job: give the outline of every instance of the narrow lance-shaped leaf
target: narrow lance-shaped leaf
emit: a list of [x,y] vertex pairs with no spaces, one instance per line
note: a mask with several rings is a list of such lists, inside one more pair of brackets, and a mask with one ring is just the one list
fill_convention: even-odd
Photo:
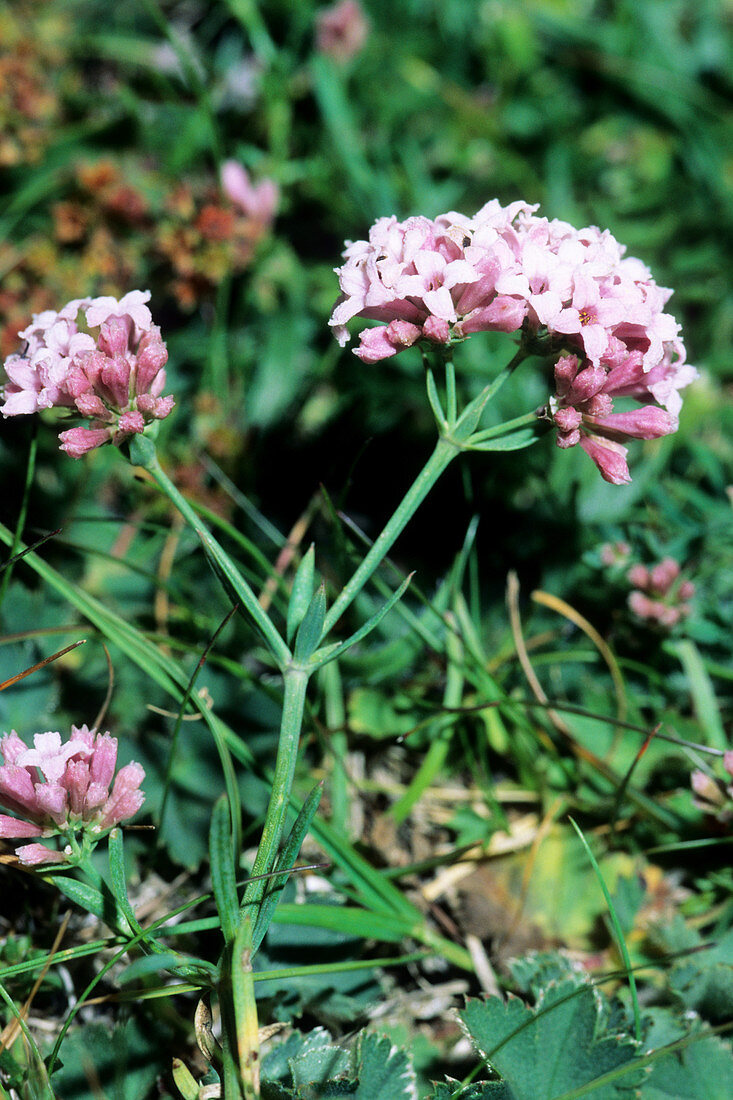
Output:
[[409,574],[395,592],[380,610],[373,615],[365,624],[345,641],[324,647],[319,651],[313,654],[313,664],[315,668],[319,668],[331,661],[339,657],[354,645],[361,641],[370,634],[386,615],[403,596],[415,574]]
[[322,637],[325,619],[326,607],[325,585],[321,584],[312,598],[298,630],[296,637],[294,649],[294,657],[297,662],[304,662],[313,655]]
[[210,855],[212,884],[224,938],[227,944],[231,943],[235,936],[239,922],[239,908],[236,884],[236,868],[231,836],[231,824],[229,803],[226,795],[222,795],[215,804],[210,827]]
[[320,803],[323,787],[320,782],[309,794],[298,815],[275,866],[275,871],[280,873],[272,880],[273,884],[264,897],[260,905],[252,936],[252,955],[258,949],[270,923],[279,899],[286,884],[289,873],[293,867],[303,842]]
[[314,566],[315,555],[313,543],[304,555],[293,581],[291,593],[287,611],[287,640],[290,645],[296,631],[301,624],[313,597],[315,573]]

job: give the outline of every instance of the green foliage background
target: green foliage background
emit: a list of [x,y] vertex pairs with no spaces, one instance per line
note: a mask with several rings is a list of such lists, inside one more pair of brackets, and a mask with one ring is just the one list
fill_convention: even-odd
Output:
[[[417,351],[369,368],[336,346],[327,327],[344,240],[364,237],[375,217],[476,210],[491,197],[539,202],[545,215],[608,228],[675,293],[670,302],[701,380],[687,393],[678,434],[634,449],[630,487],[608,486],[581,453],[558,450],[549,436],[526,453],[473,459],[449,474],[395,549],[397,569],[417,572],[413,619],[390,614],[372,645],[343,660],[339,685],[322,681],[312,697],[300,785],[304,794],[318,769],[338,807],[339,754],[355,746],[374,762],[386,757],[406,784],[437,736],[452,738],[447,773],[483,790],[483,811],[458,809],[445,828],[455,845],[481,839],[507,822],[493,786],[506,781],[533,792],[544,814],[558,797],[593,828],[614,816],[616,789],[556,743],[538,754],[536,727],[552,729],[541,717],[520,709],[472,713],[498,689],[522,699],[529,693],[516,661],[502,597],[510,568],[520,577],[526,632],[551,638],[532,658],[552,697],[610,717],[604,725],[580,715],[567,719],[577,745],[609,758],[620,777],[632,767],[640,739],[618,737],[612,718],[617,702],[607,669],[583,634],[523,597],[537,586],[576,607],[614,646],[624,678],[628,721],[646,728],[661,720],[680,737],[720,749],[729,745],[731,576],[733,290],[729,279],[733,201],[731,0],[363,0],[370,30],[362,50],[342,64],[314,47],[317,5],[308,0],[124,0],[114,5],[96,0],[0,4],[0,125],[0,329],[6,343],[29,317],[40,286],[59,306],[74,296],[151,287],[153,313],[169,346],[168,389],[178,401],[159,438],[165,463],[218,522],[220,536],[244,561],[259,592],[292,527],[306,512],[318,568],[330,583],[344,577],[355,545],[335,516],[339,508],[373,538],[428,454],[434,432]],[[0,680],[83,635],[87,646],[0,696],[0,729],[31,733],[93,720],[108,690],[107,639],[114,669],[114,692],[105,722],[120,739],[121,760],[142,760],[155,839],[131,833],[126,842],[132,877],[170,883],[182,872],[204,893],[209,819],[224,782],[209,726],[191,721],[172,739],[177,702],[164,676],[184,685],[229,604],[191,535],[110,450],[76,463],[58,454],[51,422],[40,426],[26,538],[63,528],[40,552],[54,576],[20,565],[1,603]],[[194,303],[181,304],[164,259],[149,245],[176,185],[216,189],[219,165],[230,156],[281,187],[279,214],[245,266],[216,269]],[[235,744],[247,840],[254,844],[265,802],[279,712],[279,686],[246,622],[229,623],[198,679]],[[649,804],[604,863],[632,928],[642,904],[631,884],[648,848],[719,837],[726,831],[691,804],[689,752],[658,742],[633,774]],[[682,907],[722,949],[709,1000],[707,971],[673,972],[661,998],[717,1024],[729,1018],[731,876],[720,845],[696,860],[683,850],[660,859],[689,892]],[[587,950],[595,946],[603,902],[566,826],[554,834],[526,899],[532,916],[555,941]],[[598,547],[623,538],[646,564],[673,555],[697,586],[690,617],[670,636],[643,627],[627,612],[624,572],[602,567]],[[77,1067],[93,1057],[113,1097],[151,1090],[151,1035],[134,1018],[116,1025],[113,1049],[101,1058],[101,1031],[71,1037],[58,1088],[65,1100],[81,1094]],[[151,213],[145,226],[112,218],[108,255],[59,236],[59,202],[98,218],[96,198],[80,189],[79,167],[109,160]],[[368,975],[266,995],[274,1013],[345,1027],[379,991]],[[0,521],[14,531],[24,491],[31,424],[20,418],[2,422]],[[460,621],[467,668],[463,715],[440,715],[446,648],[424,604],[430,601]],[[509,342],[481,335],[460,347],[459,384],[471,395],[512,355]],[[494,415],[507,418],[548,400],[548,379],[530,363],[503,390]],[[31,887],[7,901],[6,921],[37,914],[41,949],[54,938]],[[363,937],[323,925],[311,946],[343,960]],[[290,1095],[310,1054],[292,1046],[272,1095]],[[297,926],[286,922],[265,946],[264,960],[297,955]],[[345,849],[331,838],[335,889],[357,890],[346,869],[350,837],[342,805]],[[167,1065],[189,1003],[174,1020],[156,1016]],[[669,1096],[669,1063],[659,1062],[643,1097]],[[419,1071],[422,1096],[444,1068],[434,1052]],[[343,1063],[375,1065],[379,1041],[373,1038]],[[679,1038],[679,1024],[658,1016],[659,1045]],[[377,609],[373,593],[356,605],[352,626]],[[215,958],[211,943],[191,933],[187,949]],[[11,91],[22,86],[7,58],[21,58],[28,101]],[[274,607],[284,612],[290,573],[274,587]],[[475,1095],[524,1096],[490,1081]],[[104,620],[89,613],[88,596],[119,619]],[[58,990],[46,989],[45,1011],[59,1013]],[[134,1073],[119,1077],[130,1050],[137,1051]],[[452,569],[469,530],[461,577]],[[377,792],[374,814],[389,806],[388,794]],[[382,940],[402,936],[385,918]]]

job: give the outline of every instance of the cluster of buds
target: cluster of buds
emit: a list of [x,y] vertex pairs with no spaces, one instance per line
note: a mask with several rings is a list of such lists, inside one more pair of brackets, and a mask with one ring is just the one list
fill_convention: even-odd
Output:
[[[679,392],[697,376],[687,364],[677,321],[663,309],[672,292],[658,286],[642,262],[630,257],[610,233],[592,226],[579,230],[564,222],[536,216],[537,207],[518,200],[505,208],[492,199],[472,218],[452,211],[433,220],[417,216],[400,223],[395,217],[378,219],[366,241],[347,242],[346,263],[337,270],[341,292],[329,322],[342,346],[350,338],[345,324],[355,316],[384,322],[382,327],[362,330],[355,354],[368,364],[389,357],[420,341],[445,346],[479,331],[522,332],[526,347],[570,352],[558,361],[556,376],[557,392],[548,410],[559,431],[558,442],[563,448],[580,444],[596,464],[605,479],[617,484],[630,480],[622,440],[636,437],[651,438],[675,431],[681,402]],[[611,414],[613,398],[624,396],[657,403],[632,412]]]
[[183,183],[171,193],[154,230],[153,239],[155,250],[167,260],[175,274],[172,289],[180,306],[186,309],[193,307],[207,290],[221,282],[227,275],[244,270],[252,262],[257,245],[270,231],[279,200],[279,189],[273,180],[265,179],[254,185],[243,166],[234,160],[227,160],[221,167],[221,189],[199,189]]
[[108,733],[100,734],[84,725],[80,727],[72,726],[70,739],[63,744],[59,732],[36,733],[32,749],[13,731],[0,739],[0,752],[4,761],[0,769],[0,806],[17,816],[0,813],[0,838],[11,840],[60,837],[61,849],[54,850],[38,842],[21,845],[14,850],[21,862],[27,865],[50,863],[77,862],[114,826],[132,817],[143,805],[144,795],[140,788],[145,773],[139,763],[124,765],[114,778],[117,756],[117,740]]
[[638,618],[668,628],[677,625],[683,617],[689,614],[689,601],[695,593],[695,586],[691,581],[680,578],[680,566],[673,558],[667,557],[651,568],[638,564],[632,565],[627,574],[627,578],[634,590],[629,594],[628,605]]
[[692,789],[697,797],[694,802],[699,808],[712,815],[723,825],[729,825],[733,820],[733,751],[726,751],[723,756],[723,765],[727,774],[726,778],[720,781],[700,770],[693,771],[691,778]]
[[603,565],[612,568],[623,567],[627,563],[631,553],[631,548],[630,544],[622,540],[612,543],[605,543],[600,549],[600,560]]
[[340,2],[318,13],[316,17],[316,47],[318,52],[330,57],[340,64],[346,63],[360,52],[367,40],[369,32],[369,23],[358,0],[340,0]]
[[[0,409],[4,417],[26,414],[49,408],[69,408],[92,420],[90,427],[76,427],[60,433],[61,449],[76,459],[90,450],[109,442],[119,445],[132,436],[143,432],[148,424],[167,417],[175,404],[172,396],[160,397],[165,384],[166,347],[146,305],[150,292],[132,291],[119,300],[109,297],[71,301],[58,313],[49,310],[34,316],[32,324],[19,334],[26,341],[23,350],[8,357],[3,365],[8,379],[3,391],[4,403]],[[78,328],[77,320],[80,311],[85,312],[86,330]]]
[[[681,401],[677,387],[683,384],[691,368],[676,369],[667,356],[652,371],[644,372],[642,352],[629,352],[614,338],[616,355],[607,352],[596,367],[580,360],[577,355],[563,356],[557,361],[554,372],[556,391],[550,402],[549,413],[558,431],[557,446],[566,448],[579,444],[595,463],[604,479],[614,484],[623,484],[631,481],[626,458],[628,452],[622,441],[636,438],[650,440],[675,432]],[[647,402],[658,400],[660,404],[648,403],[628,411],[614,412],[613,399],[620,397],[630,397]]]

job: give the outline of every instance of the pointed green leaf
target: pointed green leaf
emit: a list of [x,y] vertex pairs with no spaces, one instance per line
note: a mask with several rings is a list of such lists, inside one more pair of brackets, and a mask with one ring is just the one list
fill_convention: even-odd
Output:
[[336,658],[340,656],[350,648],[368,636],[402,597],[409,586],[414,574],[409,574],[400,586],[380,610],[374,615],[358,630],[342,643],[338,643],[324,647],[312,656],[315,668],[319,668]]
[[315,555],[312,543],[300,564],[293,581],[290,599],[287,611],[287,640],[290,645],[295,632],[301,624],[306,614],[313,597],[315,571],[314,566]]
[[545,432],[538,433],[535,428],[525,428],[518,431],[509,433],[503,436],[468,445],[469,449],[479,451],[494,451],[499,452],[523,449],[535,443]]
[[47,875],[45,880],[52,883],[56,888],[73,902],[91,914],[102,920],[110,927],[125,934],[129,934],[128,923],[119,905],[111,893],[106,887],[101,891],[91,885],[65,875]]
[[320,782],[309,794],[300,811],[273,870],[280,873],[273,879],[260,905],[255,923],[252,941],[252,955],[258,949],[270,923],[279,899],[287,882],[288,876],[298,856],[301,846],[319,806],[324,785]]
[[240,920],[236,881],[235,857],[232,843],[230,810],[227,795],[222,795],[215,804],[212,816],[209,841],[210,847],[211,874],[213,890],[220,919],[222,932],[226,943],[231,943],[234,939]]
[[326,611],[325,585],[321,584],[311,600],[297,632],[294,650],[294,657],[297,662],[304,662],[313,655],[321,639],[323,633]]
[[447,423],[444,411],[441,404],[432,370],[428,369],[426,373],[426,382],[428,399],[432,409],[434,416],[439,427],[444,427]]

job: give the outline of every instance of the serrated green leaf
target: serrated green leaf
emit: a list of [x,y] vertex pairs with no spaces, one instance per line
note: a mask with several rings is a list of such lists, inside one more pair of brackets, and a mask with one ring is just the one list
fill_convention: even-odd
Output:
[[298,1096],[308,1099],[323,1095],[323,1087],[327,1082],[350,1073],[351,1061],[348,1050],[332,1044],[328,1035],[321,1029],[316,1029],[308,1037],[297,1057],[290,1061],[292,1080]]
[[311,657],[317,648],[323,633],[326,611],[325,585],[321,584],[312,598],[297,632],[294,649],[294,657],[297,662],[302,662]]
[[644,1100],[728,1100],[733,1094],[733,1050],[730,1044],[714,1036],[700,1036],[683,1049],[669,1054],[654,1063],[651,1075],[644,1084],[642,1095]]
[[449,1081],[435,1085],[435,1090],[426,1100],[512,1100],[512,1094],[504,1082],[477,1082],[462,1089],[459,1081]]
[[694,1010],[715,1023],[722,1022],[730,1018],[733,1001],[733,929],[730,929],[719,941],[708,949],[676,964],[669,975],[670,986],[687,1008]]
[[314,547],[312,543],[304,556],[299,566],[293,581],[287,612],[286,636],[288,644],[291,644],[295,632],[302,622],[313,597],[315,573],[314,565],[315,557]]
[[387,1037],[369,1034],[362,1037],[358,1049],[358,1061],[356,1070],[358,1082],[358,1087],[354,1095],[359,1100],[371,1100],[377,1096],[381,1100],[416,1100],[417,1096],[416,1076],[408,1053],[397,1048]]
[[226,795],[222,795],[215,804],[212,815],[209,841],[212,884],[224,938],[227,945],[233,941],[240,921],[239,906],[236,884],[236,873],[234,853],[232,845],[230,808]]
[[[633,1060],[636,1055],[636,1045],[628,1036],[604,1035],[605,1018],[600,998],[590,986],[579,989],[574,981],[553,984],[544,990],[534,1011],[512,996],[505,1003],[495,996],[485,1001],[470,999],[459,1017],[481,1054],[510,1088],[512,1100],[553,1100],[572,1090],[583,1086]],[[596,1100],[621,1100],[634,1095],[642,1075],[637,1069],[589,1093]]]

